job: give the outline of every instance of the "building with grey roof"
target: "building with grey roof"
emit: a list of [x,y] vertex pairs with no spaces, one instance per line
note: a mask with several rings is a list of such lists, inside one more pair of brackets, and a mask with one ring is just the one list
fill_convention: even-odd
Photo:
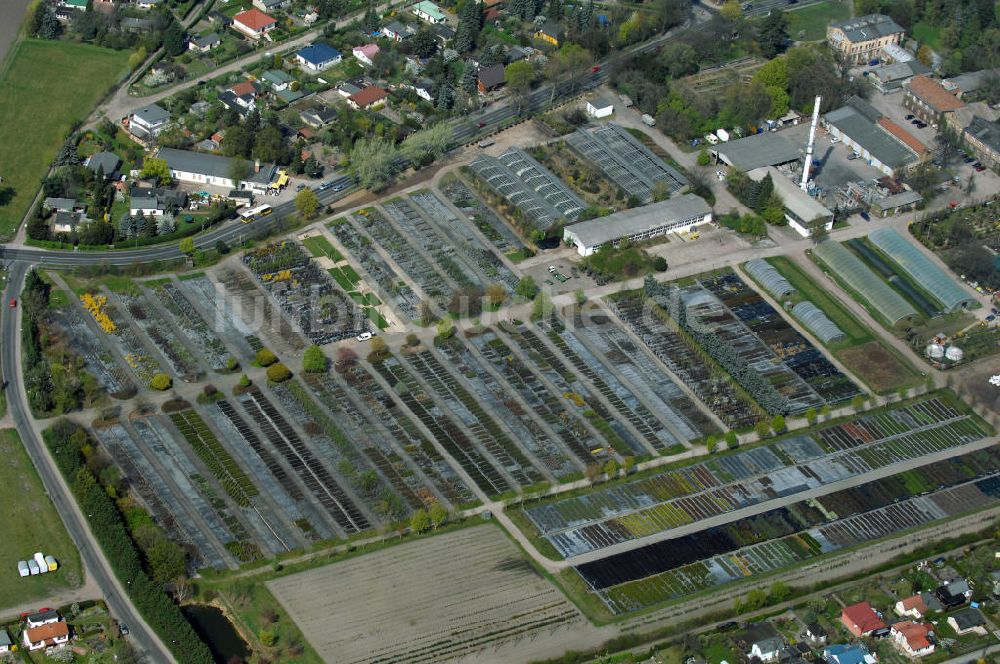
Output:
[[117,171],[121,163],[121,159],[115,154],[111,152],[104,151],[93,154],[87,161],[86,167],[95,173],[102,172],[105,178],[111,178]]
[[905,30],[888,16],[880,14],[871,14],[866,16],[856,17],[829,24],[827,30],[827,41],[831,48],[838,52],[851,64],[864,64],[879,57],[883,48],[889,44],[900,44]]
[[902,142],[894,137],[878,123],[882,115],[865,101],[857,97],[852,97],[845,106],[827,113],[822,120],[831,135],[842,140],[846,147],[852,148],[873,167],[892,177],[905,170],[918,161],[918,155]]
[[775,192],[780,196],[784,204],[785,217],[790,227],[803,236],[810,236],[813,223],[821,219],[826,220],[824,224],[827,230],[832,230],[833,220],[833,213],[773,166],[750,170],[747,174],[751,179],[758,182],[770,175],[773,183]]
[[981,89],[984,83],[991,77],[995,77],[1000,76],[1000,69],[985,69],[973,72],[967,72],[951,78],[943,80],[942,84],[945,89],[951,91],[955,91],[956,96],[960,99],[966,102],[976,101],[981,98]]
[[930,68],[917,60],[909,61],[877,66],[867,71],[866,75],[869,82],[883,94],[888,94],[899,90],[916,75],[925,75],[931,72]]
[[623,241],[634,242],[665,235],[672,232],[685,230],[712,221],[712,209],[706,201],[693,194],[686,194],[664,201],[569,225],[564,228],[564,242],[574,245],[581,256],[589,256],[605,245],[617,246]]
[[720,162],[743,171],[748,171],[758,168],[769,166],[778,166],[794,162],[800,159],[800,149],[784,136],[773,132],[766,132],[719,144],[710,148],[711,153]]
[[169,211],[183,208],[187,202],[187,194],[183,191],[161,188],[133,187],[130,193],[130,215],[160,216]]
[[153,138],[163,131],[170,122],[171,117],[168,111],[154,103],[137,110],[130,116],[129,129],[132,134],[141,139]]
[[71,212],[75,210],[83,209],[83,206],[78,205],[76,199],[72,198],[52,197],[46,197],[43,202],[43,208],[50,210]]
[[232,189],[236,188],[257,190],[266,189],[277,174],[277,167],[273,164],[247,164],[246,173],[239,182],[234,182],[233,178],[237,165],[232,158],[213,154],[167,148],[161,148],[158,153],[158,157],[165,160],[171,172],[171,176],[179,182],[217,186]]
[[963,135],[963,139],[973,151],[984,166],[996,169],[1000,163],[1000,124],[988,121],[980,117],[975,117],[966,129]]
[[901,192],[875,201],[871,204],[870,211],[877,216],[884,217],[900,213],[912,209],[924,199],[918,192],[910,190],[906,190]]

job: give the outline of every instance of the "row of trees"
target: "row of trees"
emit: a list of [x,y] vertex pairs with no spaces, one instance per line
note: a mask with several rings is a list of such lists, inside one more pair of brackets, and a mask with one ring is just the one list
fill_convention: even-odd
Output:
[[[152,578],[145,568],[140,551],[114,501],[86,463],[85,450],[93,450],[94,444],[85,429],[67,420],[60,420],[44,432],[45,442],[81,509],[87,516],[91,528],[118,579],[122,582],[137,609],[153,630],[172,651],[178,661],[193,664],[212,664],[213,658],[206,645],[201,641],[177,606],[163,590],[162,583]],[[162,549],[164,541],[153,535],[146,553],[146,562],[161,557],[176,565],[175,555]]]
[[357,141],[350,153],[350,161],[361,185],[376,191],[383,189],[391,182],[395,175],[408,165],[422,167],[432,162],[446,151],[451,145],[453,133],[452,127],[446,123],[440,123],[412,134],[398,146],[389,140],[377,137],[363,138]]

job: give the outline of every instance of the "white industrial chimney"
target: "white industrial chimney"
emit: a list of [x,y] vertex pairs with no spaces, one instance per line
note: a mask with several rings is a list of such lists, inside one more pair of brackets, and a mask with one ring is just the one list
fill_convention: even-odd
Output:
[[816,96],[810,129],[802,178],[800,188],[804,191],[808,191],[808,183],[810,171],[813,159],[815,136],[819,117],[819,113],[822,96]]

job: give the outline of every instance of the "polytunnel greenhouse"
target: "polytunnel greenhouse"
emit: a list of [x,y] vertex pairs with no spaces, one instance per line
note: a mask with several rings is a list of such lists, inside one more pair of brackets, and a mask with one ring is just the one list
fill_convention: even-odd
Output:
[[827,240],[817,245],[814,250],[815,255],[820,259],[852,290],[858,294],[865,300],[884,318],[894,325],[906,318],[916,316],[917,312],[907,301],[878,276],[853,253],[838,242]]
[[846,339],[845,333],[821,310],[814,303],[807,301],[801,301],[792,308],[791,313],[797,319],[824,344],[836,343]]
[[769,263],[762,259],[753,259],[744,263],[744,270],[765,289],[768,293],[777,298],[785,298],[795,293],[796,289]]

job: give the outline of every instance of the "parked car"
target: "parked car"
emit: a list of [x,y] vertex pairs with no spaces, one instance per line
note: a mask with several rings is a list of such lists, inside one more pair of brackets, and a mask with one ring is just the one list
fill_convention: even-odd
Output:
[[129,633],[129,629],[126,623],[119,623],[119,629],[122,636],[127,636]]
[[985,166],[978,162],[977,162],[973,164],[973,168],[978,172],[982,172],[986,170]]
[[912,114],[907,114],[905,117],[905,119],[909,121],[914,119],[915,116]]
[[867,222],[871,221],[870,220],[870,216],[866,211],[862,211],[858,214]]
[[996,318],[996,316],[992,314],[990,314],[984,319],[988,322],[991,322],[995,320]]
[[356,337],[356,341],[362,342],[370,340],[374,335],[370,332],[363,332]]
[[11,298],[9,303],[9,307],[12,308],[16,308],[17,304],[17,302],[16,298]]

